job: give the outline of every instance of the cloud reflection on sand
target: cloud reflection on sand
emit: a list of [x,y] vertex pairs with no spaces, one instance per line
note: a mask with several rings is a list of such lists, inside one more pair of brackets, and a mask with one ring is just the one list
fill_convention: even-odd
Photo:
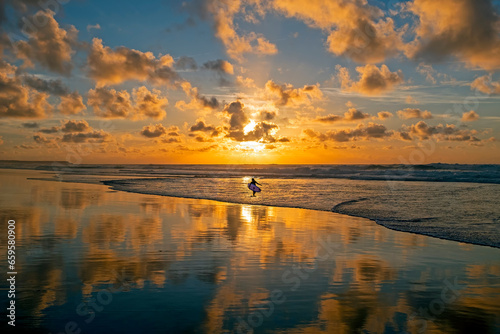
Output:
[[[425,323],[427,333],[446,333],[472,323],[486,332],[498,330],[500,325],[500,287],[496,283],[500,276],[499,249],[475,246],[388,230],[370,221],[321,211],[234,204],[107,191],[105,186],[24,180],[37,172],[2,170],[0,176],[4,190],[0,203],[2,230],[8,219],[16,218],[18,229],[19,312],[23,315],[19,325],[43,328],[54,332],[62,331],[67,321],[75,321],[86,331],[96,333],[110,331],[201,331],[210,332],[237,331],[243,320],[251,327],[251,317],[263,316],[254,330],[297,333],[318,332],[350,333],[363,330],[380,333],[391,331],[417,333]],[[105,289],[120,285],[127,281],[127,288],[113,295],[113,300],[88,324],[74,311],[80,303],[90,301]],[[456,277],[461,287],[459,298],[437,315],[419,314],[419,308],[428,308],[441,294],[445,280],[453,281]],[[274,305],[271,314],[262,316],[276,290],[281,291],[285,302]],[[1,235],[0,252],[7,251]]]

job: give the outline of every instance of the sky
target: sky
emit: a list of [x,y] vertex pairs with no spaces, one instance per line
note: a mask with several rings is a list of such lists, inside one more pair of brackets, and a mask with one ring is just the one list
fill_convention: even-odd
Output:
[[0,159],[19,160],[63,160],[76,164],[99,163],[264,163],[287,164],[412,163],[500,163],[500,73],[500,2],[488,0],[411,0],[407,1],[349,0],[216,0],[166,1],[2,0],[0,9]]

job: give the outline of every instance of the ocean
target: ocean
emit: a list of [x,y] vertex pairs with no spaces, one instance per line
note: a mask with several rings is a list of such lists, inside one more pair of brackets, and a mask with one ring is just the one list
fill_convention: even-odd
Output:
[[[175,197],[217,200],[225,202],[299,208],[328,211],[370,219],[381,225],[391,229],[473,244],[500,247],[500,165],[429,164],[425,165],[117,165],[71,165],[60,163],[45,163],[33,168],[57,172],[51,179],[70,182],[103,183],[115,190]],[[262,192],[255,197],[250,197],[251,192],[246,186],[253,176],[261,184]]]

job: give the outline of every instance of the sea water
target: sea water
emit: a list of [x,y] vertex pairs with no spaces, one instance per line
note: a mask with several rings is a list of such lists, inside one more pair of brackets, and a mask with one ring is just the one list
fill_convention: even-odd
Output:
[[[500,247],[500,165],[429,164],[425,165],[188,165],[85,165],[64,167],[45,165],[37,169],[57,171],[56,177],[63,181],[103,182],[116,190],[176,197],[209,199],[227,202],[302,208],[329,211],[372,219],[379,224],[392,229],[463,242]],[[255,197],[249,197],[253,193],[246,187],[253,176],[261,184],[262,192]]]

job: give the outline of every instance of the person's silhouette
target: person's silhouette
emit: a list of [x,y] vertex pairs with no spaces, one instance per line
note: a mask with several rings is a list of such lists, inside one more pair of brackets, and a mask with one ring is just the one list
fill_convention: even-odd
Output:
[[[253,177],[252,180],[250,183],[250,184],[257,185],[257,184],[260,185]],[[251,190],[253,191],[253,193],[252,197],[256,197],[255,196],[256,191]]]

